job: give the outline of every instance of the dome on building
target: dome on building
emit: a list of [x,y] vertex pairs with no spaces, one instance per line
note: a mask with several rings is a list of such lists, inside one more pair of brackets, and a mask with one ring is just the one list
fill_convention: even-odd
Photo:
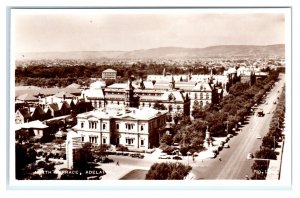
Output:
[[98,81],[91,83],[90,86],[91,89],[100,89],[105,87],[106,85],[105,81]]

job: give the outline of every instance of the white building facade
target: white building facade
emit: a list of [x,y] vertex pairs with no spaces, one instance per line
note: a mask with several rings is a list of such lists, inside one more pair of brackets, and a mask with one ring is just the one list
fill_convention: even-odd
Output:
[[149,136],[158,136],[158,129],[165,127],[166,119],[167,110],[157,110],[150,108],[130,108],[118,105],[108,105],[104,108],[100,108],[96,110],[80,114],[77,117],[77,125],[73,128],[81,137],[83,142],[90,142],[94,145],[109,144],[118,145],[120,144],[129,148],[130,149],[147,149],[152,147],[153,143],[149,140]]

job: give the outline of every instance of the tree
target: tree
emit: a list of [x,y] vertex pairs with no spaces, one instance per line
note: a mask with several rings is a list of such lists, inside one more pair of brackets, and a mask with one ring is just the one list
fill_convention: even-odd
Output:
[[110,145],[106,144],[102,144],[98,146],[96,150],[99,155],[102,156],[106,156],[106,152],[110,147]]
[[152,165],[150,169],[146,175],[146,180],[182,180],[187,176],[189,172],[192,168],[191,166],[187,166],[181,163],[156,163]]
[[20,179],[25,179],[29,178],[36,169],[35,163],[36,159],[36,155],[37,155],[36,151],[32,148],[31,148],[29,144],[21,145],[23,144],[16,143],[16,147],[15,151],[16,155],[15,155],[16,179],[22,180]]
[[274,149],[277,147],[277,143],[274,136],[273,137],[271,136],[265,136],[262,141],[262,145],[263,147],[267,147],[271,149],[275,148]]
[[255,153],[255,157],[257,158],[268,159],[272,159],[276,160],[277,158],[275,151],[267,147],[263,147],[263,148]]
[[52,162],[48,163],[47,163],[44,168],[43,167],[44,172],[42,176],[42,179],[48,180],[52,180],[57,179],[57,175],[58,174],[54,173],[55,168],[55,164]]
[[206,115],[204,110],[202,106],[201,106],[197,100],[195,100],[193,106],[192,115],[195,119],[197,118],[201,118],[202,120],[205,116]]
[[268,168],[269,164],[269,161],[263,160],[255,160],[255,161],[252,166],[251,168],[253,173],[253,177],[252,175],[251,179],[255,179],[262,180],[266,178]]
[[173,140],[172,135],[168,134],[164,134],[161,138],[160,140],[160,144],[166,144],[170,146],[172,144]]

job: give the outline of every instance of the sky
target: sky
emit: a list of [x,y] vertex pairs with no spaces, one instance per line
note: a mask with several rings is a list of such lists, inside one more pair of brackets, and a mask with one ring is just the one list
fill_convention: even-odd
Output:
[[61,51],[125,51],[145,49],[160,47],[172,47],[201,48],[210,46],[221,45],[260,45],[285,44],[285,17],[283,13],[204,13],[191,12],[179,13],[174,12],[170,13],[137,13],[133,12],[125,13],[100,13],[82,14],[74,12],[65,14],[60,13],[56,14],[47,14],[43,13],[33,14],[17,14],[12,20],[15,29],[15,33],[13,38],[16,52],[38,52]]

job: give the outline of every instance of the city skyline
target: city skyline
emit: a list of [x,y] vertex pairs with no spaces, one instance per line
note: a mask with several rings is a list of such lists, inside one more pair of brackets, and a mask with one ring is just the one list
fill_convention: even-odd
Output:
[[188,13],[136,13],[123,13],[111,14],[107,13],[97,14],[82,14],[78,13],[66,14],[19,14],[14,17],[15,37],[15,48],[16,52],[41,52],[60,51],[64,52],[69,51],[126,51],[164,47],[203,48],[218,45],[262,45],[285,44],[285,17],[284,13],[199,13],[194,12]]

